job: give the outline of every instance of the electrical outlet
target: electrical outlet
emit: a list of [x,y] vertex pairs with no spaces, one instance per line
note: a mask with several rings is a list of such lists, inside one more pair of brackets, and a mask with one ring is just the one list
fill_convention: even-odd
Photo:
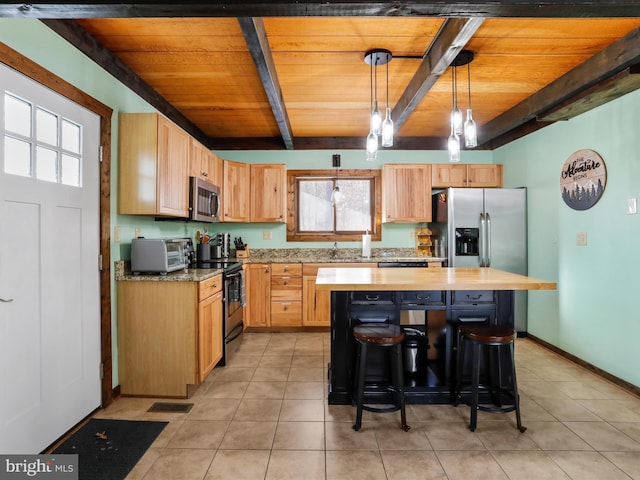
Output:
[[114,227],[114,242],[119,243],[121,240],[121,226],[118,225]]
[[262,238],[263,236],[263,240],[272,240],[272,232],[269,230],[265,230],[261,233],[263,233]]
[[141,236],[141,228],[137,227],[136,227],[134,231],[134,238],[137,238]]
[[585,232],[578,232],[576,235],[576,245],[581,246],[586,246],[587,244],[587,233]]
[[412,231],[409,231],[409,238],[411,239],[415,239],[416,235],[415,231],[414,230],[410,230]]
[[633,214],[637,214],[637,199],[635,198],[628,198],[627,201],[627,214],[631,215]]

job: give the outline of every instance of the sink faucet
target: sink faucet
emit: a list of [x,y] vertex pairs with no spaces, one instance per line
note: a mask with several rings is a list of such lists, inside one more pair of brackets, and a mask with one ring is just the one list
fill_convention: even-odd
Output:
[[334,257],[336,256],[338,249],[337,242],[334,242],[331,248],[331,256]]

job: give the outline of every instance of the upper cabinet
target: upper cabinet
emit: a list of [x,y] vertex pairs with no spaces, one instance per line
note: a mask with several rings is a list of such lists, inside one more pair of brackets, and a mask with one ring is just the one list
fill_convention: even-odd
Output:
[[120,214],[149,215],[176,217],[188,217],[189,156],[191,147],[190,138],[188,134],[159,114],[151,113],[119,114],[118,210]]
[[431,165],[425,164],[384,164],[382,172],[383,222],[412,222],[431,222]]
[[224,180],[223,164],[223,160],[210,150],[193,138],[191,138],[190,161],[189,159],[190,171],[190,176],[197,177],[222,188]]
[[259,165],[253,164],[250,169],[251,202],[250,213],[250,222],[285,222],[286,202],[286,166],[283,164],[261,164]]
[[433,188],[462,187],[502,187],[502,165],[492,164],[432,164],[432,173],[431,184]]
[[245,163],[228,160],[224,160],[223,213],[221,220],[224,222],[248,222],[250,218],[250,165]]

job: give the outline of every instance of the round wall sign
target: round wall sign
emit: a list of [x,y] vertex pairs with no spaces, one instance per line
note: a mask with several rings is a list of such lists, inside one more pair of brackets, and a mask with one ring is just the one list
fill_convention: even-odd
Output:
[[606,184],[606,167],[604,161],[597,152],[587,149],[583,149],[575,152],[567,159],[563,166],[560,179],[560,188],[563,201],[570,207],[575,210],[587,210],[597,203],[604,191]]

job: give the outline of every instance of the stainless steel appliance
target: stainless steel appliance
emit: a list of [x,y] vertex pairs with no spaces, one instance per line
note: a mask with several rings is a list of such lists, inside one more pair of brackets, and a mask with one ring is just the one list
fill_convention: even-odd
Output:
[[241,342],[244,328],[243,315],[243,308],[245,305],[245,289],[244,274],[241,263],[237,262],[221,262],[218,268],[223,268],[223,316],[224,322],[223,329],[224,333],[223,356],[220,365],[226,365],[236,352]]
[[133,274],[148,273],[158,273],[163,274],[187,268],[189,267],[190,260],[187,239],[151,239],[140,237],[132,240],[131,247],[131,270]]
[[221,204],[219,187],[197,177],[190,177],[189,204],[189,219],[195,221],[212,223],[220,221],[220,208]]
[[[450,188],[444,191],[436,193],[432,197],[433,217],[432,232],[443,243],[447,252],[448,266],[455,267],[490,267],[518,274],[527,275],[527,231],[526,188],[509,189],[495,188]],[[527,331],[527,291],[520,291],[515,293],[515,328],[520,335]]]

